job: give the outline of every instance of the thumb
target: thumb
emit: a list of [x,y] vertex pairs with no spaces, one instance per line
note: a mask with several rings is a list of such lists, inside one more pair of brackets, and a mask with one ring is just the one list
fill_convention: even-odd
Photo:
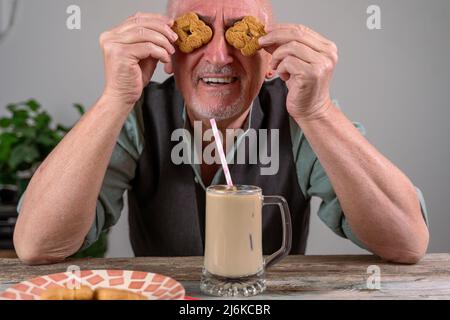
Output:
[[152,58],[148,58],[143,60],[139,63],[142,73],[142,79],[145,87],[148,83],[149,83],[152,78],[157,65],[157,60],[156,60]]
[[279,77],[284,81],[287,82],[290,78],[290,74],[288,73],[279,73]]
[[165,63],[164,66],[164,71],[168,74],[173,74],[173,66],[172,62],[168,63]]

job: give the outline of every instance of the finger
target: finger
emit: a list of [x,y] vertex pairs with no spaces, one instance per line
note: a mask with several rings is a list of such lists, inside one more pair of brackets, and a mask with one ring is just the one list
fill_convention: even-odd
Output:
[[124,30],[127,26],[138,26],[142,25],[142,23],[150,22],[154,22],[155,24],[166,25],[170,27],[172,26],[174,22],[173,19],[168,19],[170,18],[160,15],[156,15],[141,13],[135,13],[137,14],[131,16],[125,20],[123,21],[113,29],[110,31],[116,32],[120,32]]
[[325,43],[315,38],[310,34],[303,31],[300,28],[296,27],[294,28],[279,28],[274,30],[270,32],[265,36],[259,38],[259,43],[263,48],[273,46],[279,46],[292,41],[297,41],[302,43],[308,46],[314,50],[318,52],[326,52],[330,49]]
[[171,61],[169,53],[164,49],[150,42],[144,43],[138,43],[123,45],[123,50],[129,55],[136,58],[137,60],[141,61],[145,59],[151,58],[159,60],[163,62],[163,63],[167,63]]
[[304,25],[298,24],[293,24],[286,23],[282,24],[275,24],[271,26],[269,30],[271,31],[275,29],[297,28],[306,33],[307,33],[318,40],[324,43],[324,44],[328,44],[332,42],[331,41],[320,34],[319,33]]
[[310,64],[317,63],[321,62],[321,54],[313,50],[309,47],[301,43],[293,41],[285,45],[283,45],[276,49],[272,55],[271,68],[275,70],[277,69],[282,60],[289,56],[293,56]]
[[259,43],[263,48],[273,46],[279,46],[292,41],[297,41],[302,43],[310,47],[314,50],[318,52],[324,52],[329,49],[326,44],[319,40],[313,37],[309,34],[305,33],[298,28],[280,28],[274,30],[270,32],[265,36],[259,38]]
[[140,12],[138,12],[128,18],[127,21],[134,20],[138,20],[142,18],[145,19],[155,20],[159,20],[165,23],[171,24],[171,26],[174,22],[174,19],[165,15],[158,14],[152,13]]
[[170,75],[173,74],[173,64],[171,63],[168,63],[164,64],[164,71],[168,74]]
[[139,18],[138,20],[134,19],[135,20],[130,20],[121,25],[121,26],[113,31],[113,32],[118,34],[126,32],[133,29],[141,27],[156,31],[162,34],[168,38],[172,42],[174,42],[178,39],[178,35],[173,31],[168,23],[163,23],[162,21],[154,20],[146,18]]
[[281,62],[276,70],[279,75],[284,81],[288,81],[292,76],[303,76],[310,72],[312,68],[311,64],[292,56],[287,57]]
[[159,32],[141,27],[137,27],[126,32],[121,33],[117,35],[110,39],[112,41],[117,43],[128,44],[147,42],[150,42],[162,47],[171,54],[175,53],[175,49],[174,47],[165,36],[160,33]]
[[154,61],[156,60],[152,58],[148,58],[143,60],[138,64],[141,66],[142,74],[142,79],[144,84],[147,85],[151,78],[153,74],[155,69],[156,69],[157,61]]

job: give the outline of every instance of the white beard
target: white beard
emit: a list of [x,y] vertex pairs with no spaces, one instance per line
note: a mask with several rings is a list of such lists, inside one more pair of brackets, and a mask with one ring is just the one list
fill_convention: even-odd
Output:
[[242,95],[240,97],[236,102],[230,105],[224,105],[222,102],[222,97],[229,94],[226,92],[217,92],[216,96],[218,98],[215,104],[206,105],[199,102],[195,96],[192,97],[192,103],[191,108],[194,113],[199,120],[214,119],[218,121],[221,121],[229,119],[242,113],[245,107],[244,104],[244,99]]

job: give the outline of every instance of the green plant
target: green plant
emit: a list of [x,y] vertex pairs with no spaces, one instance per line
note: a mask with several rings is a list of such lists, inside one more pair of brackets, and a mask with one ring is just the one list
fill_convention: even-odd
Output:
[[[25,189],[31,175],[38,164],[44,160],[63,138],[66,133],[71,129],[60,124],[53,124],[53,119],[41,106],[37,101],[32,99],[24,102],[7,105],[6,110],[11,114],[0,118],[0,185],[13,185],[18,186],[19,197]],[[103,232],[98,241],[85,250],[76,254],[76,257],[103,257],[107,249],[107,232]],[[79,104],[73,105],[80,115],[84,114],[85,110],[83,106]],[[20,173],[29,171],[29,175],[25,178],[21,177]]]
[[[20,177],[19,172],[32,170],[38,163],[42,162],[70,129],[60,124],[53,125],[51,116],[44,110],[42,110],[41,105],[36,100],[30,100],[15,104],[10,104],[6,108],[11,115],[0,118],[0,185],[20,185]],[[81,116],[84,112],[84,107],[78,104],[73,104]],[[24,190],[19,189],[19,193]]]
[[108,231],[103,231],[100,235],[98,240],[90,246],[82,251],[80,251],[73,255],[71,258],[93,258],[104,257],[106,252],[108,248]]

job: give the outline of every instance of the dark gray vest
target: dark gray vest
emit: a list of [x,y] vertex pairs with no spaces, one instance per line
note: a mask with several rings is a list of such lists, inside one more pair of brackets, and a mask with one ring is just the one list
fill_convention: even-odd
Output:
[[[171,142],[171,134],[176,129],[185,127],[182,117],[184,102],[173,77],[161,84],[151,82],[144,91],[143,116],[145,145],[139,161],[129,194],[129,218],[131,243],[136,256],[202,256],[204,251],[205,191],[194,180],[195,175],[190,164],[175,165],[171,160],[171,149],[180,142]],[[291,254],[304,254],[305,250],[309,224],[309,201],[305,200],[298,183],[293,155],[288,114],[285,107],[287,91],[285,84],[279,78],[264,84],[253,105],[251,127],[255,129],[279,129],[280,145],[279,144],[280,160],[279,171],[275,176],[261,176],[261,164],[231,165],[230,170],[235,184],[255,185],[261,187],[264,195],[280,195],[286,198],[290,208],[293,233]],[[281,216],[277,207],[271,206],[263,208],[263,242],[264,254],[270,254],[278,250],[282,241]],[[247,148],[257,148],[257,143]],[[223,175],[221,183],[226,184]]]

